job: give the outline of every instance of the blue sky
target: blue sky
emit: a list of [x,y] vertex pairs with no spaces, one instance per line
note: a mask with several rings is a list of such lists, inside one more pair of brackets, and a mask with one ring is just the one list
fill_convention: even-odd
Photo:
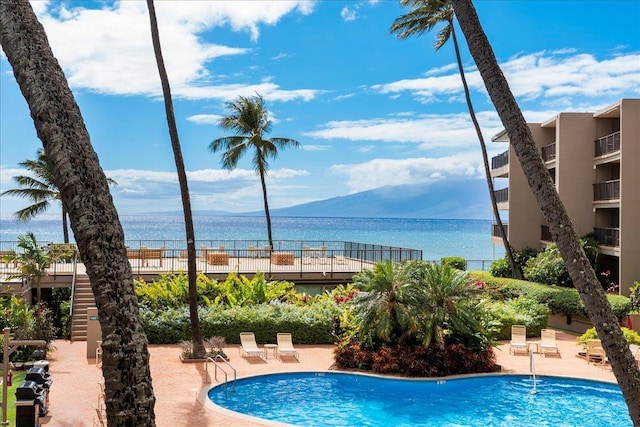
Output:
[[[220,168],[220,155],[208,152],[210,141],[228,134],[216,125],[225,112],[225,102],[242,95],[262,94],[274,121],[270,136],[297,139],[303,148],[284,151],[272,162],[267,180],[270,208],[280,208],[385,186],[411,183],[429,185],[437,181],[483,179],[481,152],[468,114],[451,41],[436,53],[433,48],[436,31],[403,41],[388,33],[393,20],[407,11],[396,1],[162,1],[156,2],[163,53],[172,87],[176,117],[194,210],[259,211],[262,207],[260,184],[247,156],[232,173]],[[150,34],[146,2],[37,1],[32,3],[48,35],[53,51],[67,75],[105,173],[119,183],[111,191],[120,214],[181,210],[179,191]],[[527,121],[542,122],[563,111],[596,111],[620,99],[640,97],[640,1],[503,1],[483,0],[474,2],[482,24]],[[0,191],[15,187],[11,177],[25,172],[16,163],[34,157],[41,144],[4,54],[0,59]],[[506,149],[505,145],[489,141],[502,127],[471,59],[462,32],[457,31],[475,109],[492,157]],[[6,197],[0,198],[0,216],[8,217],[27,202]]]

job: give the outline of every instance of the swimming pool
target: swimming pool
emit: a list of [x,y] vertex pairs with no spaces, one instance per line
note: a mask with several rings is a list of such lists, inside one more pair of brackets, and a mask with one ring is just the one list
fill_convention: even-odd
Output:
[[601,425],[620,427],[633,426],[627,408],[618,385],[594,381],[545,376],[536,378],[536,392],[532,393],[534,384],[531,376],[517,375],[491,375],[441,380],[392,379],[366,375],[332,372],[319,373],[304,372],[300,373],[272,374],[239,379],[234,385],[212,387],[208,393],[209,399],[215,404],[227,409],[256,417],[293,425],[316,426],[529,426],[568,426]]

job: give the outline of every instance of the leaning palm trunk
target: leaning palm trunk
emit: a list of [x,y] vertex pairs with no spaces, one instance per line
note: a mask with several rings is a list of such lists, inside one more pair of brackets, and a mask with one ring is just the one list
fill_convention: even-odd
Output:
[[636,426],[640,425],[640,371],[603,290],[584,252],[548,172],[537,150],[531,133],[500,68],[470,0],[453,0],[454,10],[461,28],[466,37],[469,48],[484,81],[488,92],[506,130],[512,145],[554,238],[572,280],[597,331],[629,409],[630,416]]
[[0,41],[23,95],[29,106],[37,133],[53,165],[55,185],[59,188],[64,209],[68,212],[77,244],[91,282],[102,330],[106,414],[109,426],[155,426],[154,399],[149,366],[149,356],[146,337],[140,321],[130,265],[127,258],[123,230],[111,197],[107,179],[101,168],[79,109],[62,71],[50,48],[44,29],[37,19],[27,0],[1,0],[0,5]]
[[65,209],[63,207],[62,212],[63,234],[64,243],[67,244],[69,243],[69,238],[67,222],[67,213]]
[[507,258],[511,268],[513,278],[522,279],[522,273],[514,258],[513,252],[503,225],[499,212],[489,165],[488,156],[485,142],[473,108],[468,87],[462,63],[454,25],[452,21],[450,25],[456,56],[459,71],[463,85],[466,101],[473,124],[481,147],[486,178],[494,217],[498,226],[506,252]]
[[169,81],[163,59],[155,10],[153,0],[146,0],[150,16],[151,31],[155,55],[163,90],[166,114],[171,142],[178,176],[182,201],[185,223],[188,270],[188,287],[191,335],[193,346],[193,355],[197,358],[205,357],[205,349],[201,334],[200,324],[198,314],[198,304],[195,236],[191,206],[186,173],[179,140],[173,107]]
[[267,191],[265,176],[265,173],[262,169],[260,172],[260,176],[263,193],[263,198],[266,220],[267,224],[268,238],[269,244],[272,250],[274,249],[273,243],[272,232],[272,228],[269,208],[268,204]]

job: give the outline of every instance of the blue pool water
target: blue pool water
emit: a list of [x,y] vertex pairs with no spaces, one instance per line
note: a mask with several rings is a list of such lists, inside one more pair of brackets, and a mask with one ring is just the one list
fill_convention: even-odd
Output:
[[209,399],[221,407],[260,418],[301,426],[506,426],[567,426],[606,425],[612,427],[633,426],[619,386],[615,384],[555,377],[537,377],[536,392],[532,394],[533,380],[528,376],[496,375],[447,380],[443,381],[394,379],[331,372],[327,373],[298,373],[265,375],[238,380],[235,385],[213,387],[209,392]]

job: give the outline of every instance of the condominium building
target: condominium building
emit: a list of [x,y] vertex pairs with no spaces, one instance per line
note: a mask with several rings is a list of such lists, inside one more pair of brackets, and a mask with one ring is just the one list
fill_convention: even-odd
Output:
[[[599,260],[610,272],[609,280],[620,285],[620,292],[626,296],[635,281],[640,281],[640,99],[623,99],[595,113],[561,113],[542,123],[529,124],[535,142],[547,167],[561,199],[579,237],[594,233],[599,243]],[[516,251],[527,247],[541,249],[552,241],[551,235],[513,149],[510,145],[508,150],[492,159],[492,175],[501,214],[510,243]],[[503,131],[493,137],[493,141],[508,141],[507,132]],[[495,226],[492,238],[494,244],[503,244],[498,231]]]

